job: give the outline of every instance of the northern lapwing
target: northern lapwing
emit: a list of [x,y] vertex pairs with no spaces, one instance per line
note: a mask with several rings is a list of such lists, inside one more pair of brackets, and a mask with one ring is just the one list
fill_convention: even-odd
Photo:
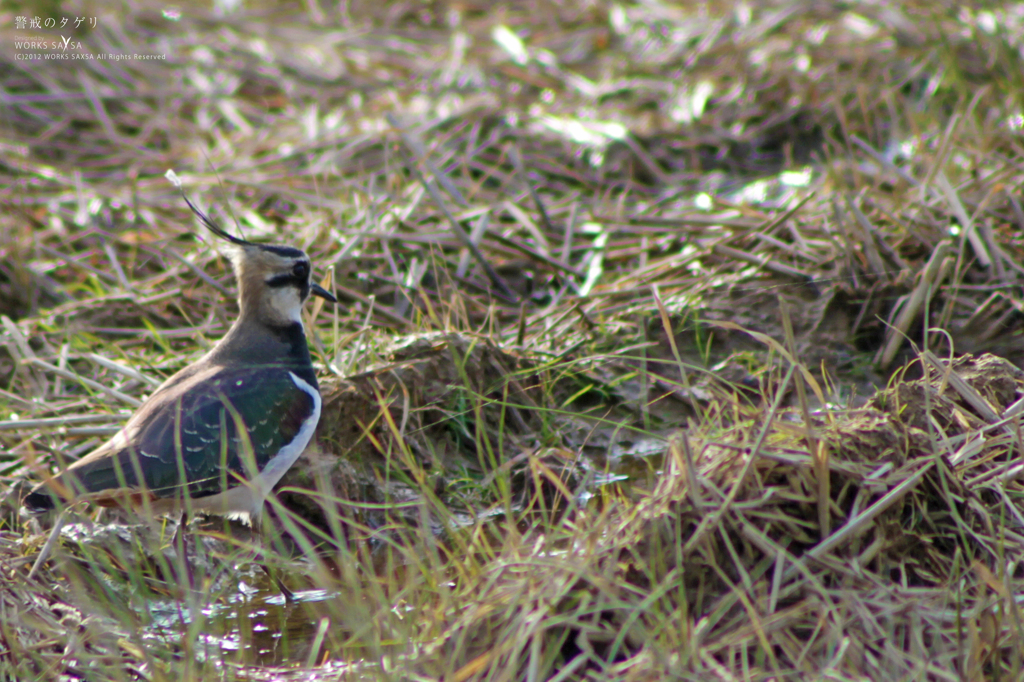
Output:
[[309,444],[321,415],[321,398],[301,319],[301,307],[311,294],[337,304],[333,295],[311,280],[312,265],[307,254],[297,248],[253,243],[226,233],[184,197],[187,204],[211,232],[228,243],[226,248],[238,283],[239,316],[222,339],[205,356],[169,377],[110,440],[60,473],[36,485],[22,502],[29,512],[40,512],[85,500],[99,505],[135,508],[154,515],[199,512],[258,520],[269,493]]

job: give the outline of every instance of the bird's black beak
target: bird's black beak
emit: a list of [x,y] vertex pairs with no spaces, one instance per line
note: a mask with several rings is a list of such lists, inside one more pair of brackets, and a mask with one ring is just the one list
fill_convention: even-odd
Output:
[[316,283],[311,283],[310,290],[312,294],[322,298],[332,303],[337,304],[338,302],[336,298],[328,291]]

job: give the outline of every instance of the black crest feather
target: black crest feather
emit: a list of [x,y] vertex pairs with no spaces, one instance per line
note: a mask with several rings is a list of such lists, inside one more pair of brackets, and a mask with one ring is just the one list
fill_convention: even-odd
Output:
[[243,239],[234,236],[228,233],[221,228],[189,200],[183,188],[181,188],[181,193],[184,200],[191,210],[209,230],[219,237],[239,246],[257,246],[257,245]]
[[239,246],[258,246],[258,245],[240,238],[232,236],[221,228],[190,201],[184,190],[181,180],[173,170],[168,170],[165,177],[180,190],[183,199],[191,210],[209,230],[219,237]]

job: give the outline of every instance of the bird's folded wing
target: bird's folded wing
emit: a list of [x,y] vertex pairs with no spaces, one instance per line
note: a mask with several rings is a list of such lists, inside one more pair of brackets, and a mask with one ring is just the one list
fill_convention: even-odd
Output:
[[180,497],[186,484],[190,498],[219,493],[254,477],[280,449],[292,441],[315,408],[313,397],[293,379],[292,369],[287,366],[254,366],[242,368],[220,368],[177,391],[158,391],[126,426],[122,437],[113,439],[104,452],[98,452],[73,466],[65,475],[74,475],[75,481],[66,481],[79,493],[140,489],[139,481],[156,498]]

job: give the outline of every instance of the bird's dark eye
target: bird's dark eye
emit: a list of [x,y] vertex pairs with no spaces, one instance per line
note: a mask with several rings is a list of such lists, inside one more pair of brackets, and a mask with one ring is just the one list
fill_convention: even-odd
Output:
[[310,265],[306,262],[297,262],[293,267],[293,275],[297,278],[303,280],[308,278],[310,271]]

